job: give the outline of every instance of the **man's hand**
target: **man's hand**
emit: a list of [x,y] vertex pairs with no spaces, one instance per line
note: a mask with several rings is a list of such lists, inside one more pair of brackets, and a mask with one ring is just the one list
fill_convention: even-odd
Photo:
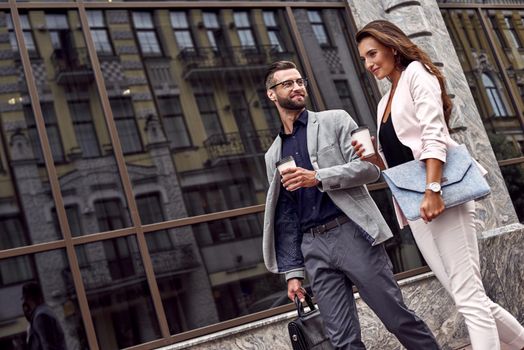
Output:
[[302,281],[296,278],[292,278],[287,281],[288,285],[288,296],[290,300],[294,301],[295,295],[297,295],[300,301],[303,302],[305,301],[305,297],[304,295],[305,291],[302,287]]
[[315,177],[316,172],[313,170],[309,170],[298,167],[292,167],[284,170],[281,175],[282,177],[282,182],[287,191],[293,191],[305,187],[313,187],[318,185],[319,181]]
[[445,209],[445,205],[443,200],[440,194],[426,190],[423,200],[420,207],[420,211],[421,217],[425,223],[430,222],[441,214]]

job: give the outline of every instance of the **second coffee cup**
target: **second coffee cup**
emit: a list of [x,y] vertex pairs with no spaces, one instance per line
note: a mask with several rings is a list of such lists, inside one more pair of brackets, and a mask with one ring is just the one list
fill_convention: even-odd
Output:
[[364,149],[364,153],[362,154],[362,158],[367,158],[372,156],[375,154],[375,150],[368,127],[362,126],[351,132],[351,139],[356,141],[361,144]]

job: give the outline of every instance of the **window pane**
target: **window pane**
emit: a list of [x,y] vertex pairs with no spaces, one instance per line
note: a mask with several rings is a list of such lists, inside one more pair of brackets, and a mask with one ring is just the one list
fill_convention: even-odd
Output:
[[129,236],[83,245],[76,248],[84,247],[88,261],[87,265],[81,268],[81,273],[85,288],[98,342],[101,349],[124,348],[156,339],[160,337],[160,333],[143,267],[135,237]]
[[[170,237],[176,242],[172,248],[161,252],[150,251],[153,265],[171,333],[175,334],[288,303],[284,285],[279,275],[268,273],[263,264],[261,245],[261,234],[262,214],[256,214],[169,230]],[[213,239],[219,236],[211,232],[214,227],[226,227],[234,238],[219,245],[213,245]],[[147,233],[146,236],[165,236],[165,231]]]
[[[42,145],[38,135],[36,118],[33,111],[24,72],[21,68],[21,60],[17,49],[11,52],[11,45],[6,40],[4,49],[10,54],[2,60],[3,69],[2,84],[3,92],[0,97],[0,250],[63,239],[50,218],[51,217],[52,199],[50,191],[50,185],[42,151]],[[61,131],[63,126],[56,117],[53,102],[43,100],[40,105],[50,144],[52,159],[58,163],[63,162],[65,155]],[[12,31],[11,15],[6,10],[0,10],[0,21]],[[27,27],[27,15],[23,14],[22,19],[24,28]]]
[[[29,17],[39,47],[47,47],[38,58],[30,56],[47,132],[53,154],[62,151],[62,162],[55,161],[57,176],[64,203],[69,204],[74,203],[78,205],[77,215],[68,215],[68,219],[73,235],[90,234],[101,231],[95,211],[95,204],[117,198],[121,204],[121,218],[119,228],[128,227],[131,223],[107,124],[99,98],[99,93],[94,78],[94,74],[82,35],[76,35],[81,28],[79,13],[75,10],[61,11],[35,10],[22,13]],[[41,206],[50,213],[33,215],[36,218],[48,218],[48,224],[56,231],[56,225],[51,218],[52,198],[49,188],[44,191],[46,204]],[[101,18],[100,14],[90,15],[96,21]],[[55,42],[55,49],[49,47],[49,42]],[[44,32],[38,28],[47,28]],[[42,175],[36,175],[37,180]]]

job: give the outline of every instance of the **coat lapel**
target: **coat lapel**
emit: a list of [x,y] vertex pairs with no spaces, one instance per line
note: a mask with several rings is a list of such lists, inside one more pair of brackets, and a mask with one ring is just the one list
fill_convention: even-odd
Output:
[[307,137],[307,144],[309,156],[314,169],[318,169],[317,161],[318,141],[318,129],[319,125],[316,113],[308,110],[308,114]]
[[270,158],[272,169],[276,170],[275,164],[281,159],[282,141],[281,137],[277,136],[273,143],[271,147],[271,151],[270,155],[271,159]]

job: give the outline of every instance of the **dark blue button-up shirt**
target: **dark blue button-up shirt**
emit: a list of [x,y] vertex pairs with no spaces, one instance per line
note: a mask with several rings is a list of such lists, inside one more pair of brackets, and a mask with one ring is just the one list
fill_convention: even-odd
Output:
[[[301,188],[292,192],[288,191],[281,185],[280,195],[278,201],[277,210],[282,211],[286,210],[281,206],[294,206],[300,222],[300,229],[302,233],[314,227],[326,223],[343,214],[343,213],[333,202],[326,192],[321,192],[317,187]],[[293,156],[297,167],[299,167],[310,170],[314,170],[310,160],[307,144],[307,133],[308,113],[305,109],[293,125],[293,130],[292,134],[286,135],[282,128],[280,134],[282,141],[282,158],[289,156]]]

